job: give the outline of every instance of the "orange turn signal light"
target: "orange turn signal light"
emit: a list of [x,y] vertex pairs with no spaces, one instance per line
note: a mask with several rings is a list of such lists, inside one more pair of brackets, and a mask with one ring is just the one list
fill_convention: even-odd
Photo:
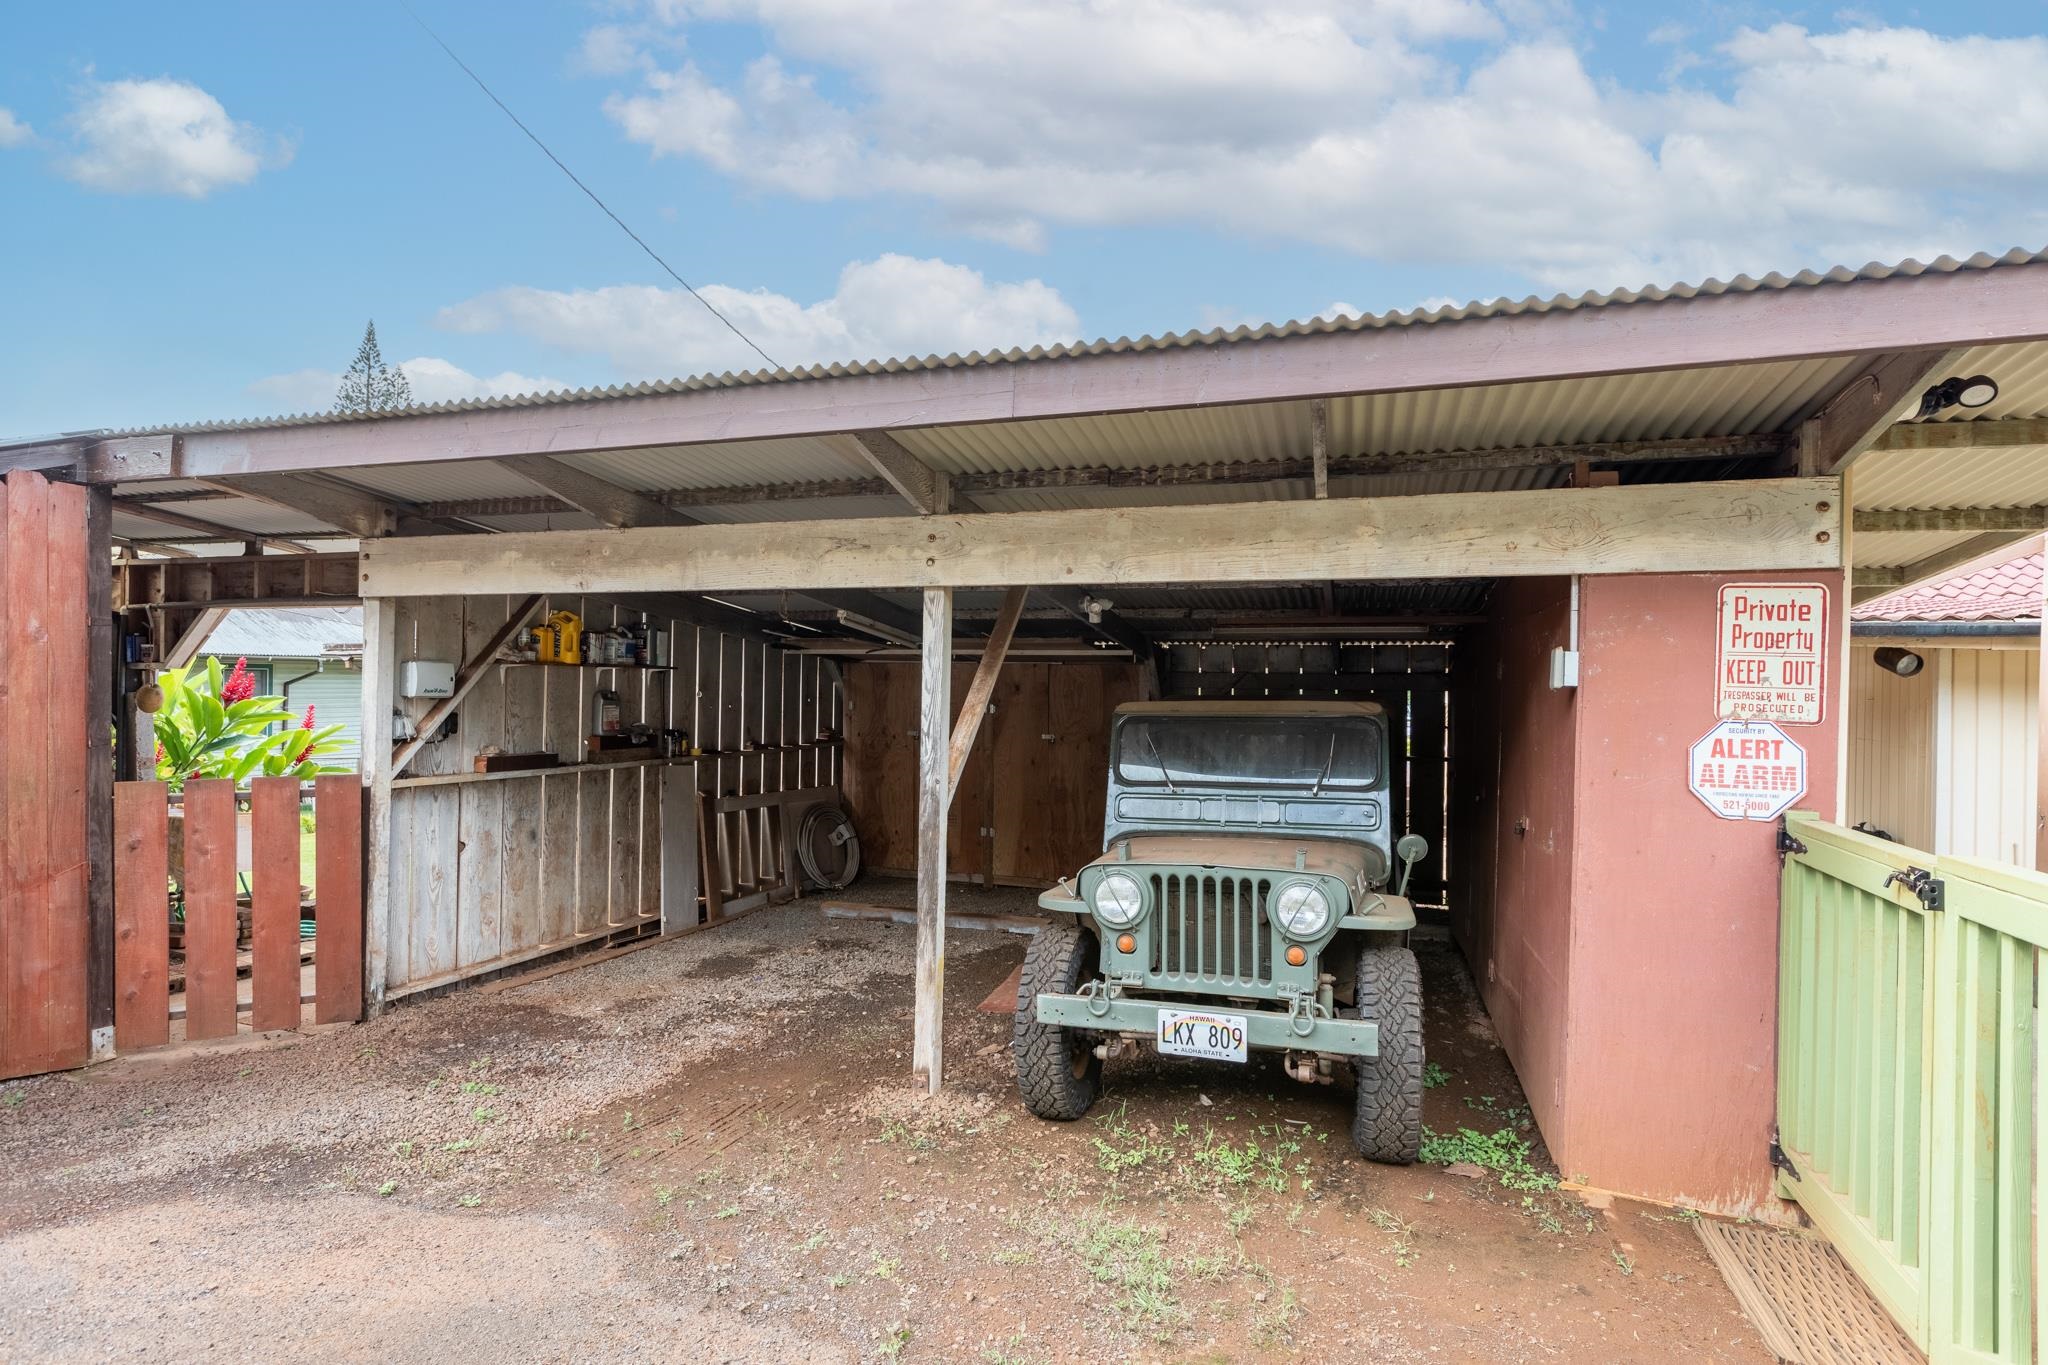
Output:
[[1116,945],[1119,952],[1127,954],[1134,953],[1136,946],[1136,941],[1134,935],[1127,933],[1123,933],[1116,939]]
[[1299,945],[1292,945],[1286,948],[1285,959],[1290,966],[1299,967],[1304,965],[1306,960],[1305,949]]

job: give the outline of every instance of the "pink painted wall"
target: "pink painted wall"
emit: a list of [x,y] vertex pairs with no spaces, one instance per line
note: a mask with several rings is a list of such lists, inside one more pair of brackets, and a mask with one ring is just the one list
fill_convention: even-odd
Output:
[[1818,581],[1830,586],[1829,707],[1823,725],[1785,728],[1808,752],[1808,790],[1797,806],[1833,812],[1839,711],[1840,574],[1602,576],[1581,581],[1581,686],[1557,692],[1548,687],[1548,652],[1567,640],[1569,585],[1565,580],[1503,581],[1495,592],[1488,620],[1461,645],[1454,715],[1454,849],[1463,895],[1453,901],[1453,928],[1554,1158],[1566,1174],[1597,1186],[1735,1213],[1773,1211],[1767,1150],[1773,1123],[1778,871],[1774,823],[1721,821],[1687,789],[1687,751],[1714,723],[1715,626],[1719,586],[1735,581]]
[[1773,1202],[1767,1153],[1774,1117],[1778,879],[1774,823],[1719,819],[1687,789],[1687,749],[1714,724],[1715,613],[1720,585],[1740,581],[1818,581],[1829,586],[1828,703],[1822,724],[1784,727],[1808,754],[1808,788],[1797,807],[1834,813],[1840,700],[1841,574],[1659,575],[1589,578],[1582,583],[1582,676],[1577,701],[1577,781],[1564,1120],[1546,1133],[1563,1170],[1597,1186],[1679,1200],[1730,1213],[1767,1209]]

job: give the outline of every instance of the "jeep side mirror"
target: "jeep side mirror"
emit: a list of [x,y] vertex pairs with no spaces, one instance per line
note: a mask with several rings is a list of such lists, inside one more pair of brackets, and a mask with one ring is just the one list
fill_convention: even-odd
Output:
[[1395,853],[1402,865],[1396,895],[1405,896],[1409,878],[1415,864],[1427,856],[1430,848],[1425,837],[1412,832],[1401,837],[1395,845]]

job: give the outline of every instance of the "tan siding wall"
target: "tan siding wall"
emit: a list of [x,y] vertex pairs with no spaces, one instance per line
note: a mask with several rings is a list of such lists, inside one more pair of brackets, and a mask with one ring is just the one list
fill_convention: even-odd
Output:
[[1932,849],[1935,836],[1935,726],[1938,656],[1946,651],[1928,651],[1930,666],[1914,678],[1903,678],[1875,666],[1873,647],[1856,646],[1851,653],[1847,812],[1850,823],[1868,823],[1917,848]]
[[1959,649],[1939,651],[1940,688],[1935,720],[1935,851],[2034,866],[2038,654],[2036,650]]

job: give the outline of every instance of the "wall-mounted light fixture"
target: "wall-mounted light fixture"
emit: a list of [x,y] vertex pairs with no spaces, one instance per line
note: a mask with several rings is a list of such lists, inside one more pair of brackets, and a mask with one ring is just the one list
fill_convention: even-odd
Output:
[[1898,647],[1880,647],[1874,651],[1874,660],[1878,667],[1901,677],[1912,677],[1924,670],[1925,660],[1920,654]]
[[1951,407],[1982,408],[1995,400],[1999,392],[1998,384],[1991,376],[1981,374],[1965,378],[1951,377],[1929,388],[1923,395],[1917,417],[1923,419],[1931,417]]

